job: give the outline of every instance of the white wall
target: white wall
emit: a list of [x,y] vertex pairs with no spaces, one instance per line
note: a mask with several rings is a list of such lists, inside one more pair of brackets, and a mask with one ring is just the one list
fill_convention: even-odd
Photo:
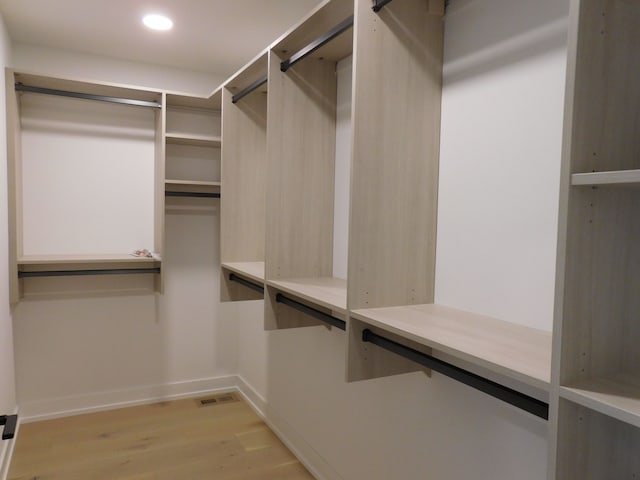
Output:
[[[2,113],[0,117],[0,414],[13,414],[16,409],[16,395],[14,369],[14,358],[12,318],[9,301],[8,252],[8,224],[7,195],[7,175],[6,116]],[[2,16],[0,16],[0,66],[3,70],[10,63],[11,51],[11,45]],[[5,460],[8,456],[9,442],[0,440],[0,479],[7,473],[4,469],[7,465]],[[6,104],[5,89],[5,78],[3,73],[0,77],[0,113],[5,111]]]
[[446,26],[438,222],[435,302],[548,331],[552,328],[561,142],[562,132],[568,1],[456,0],[448,8]]
[[23,44],[15,44],[11,65],[14,69],[56,76],[69,77],[97,81],[118,83],[149,88],[154,88],[200,95],[209,95],[227,78],[223,76],[204,72],[199,72],[128,61],[76,52]]
[[[165,244],[162,266],[165,278],[165,293],[161,296],[154,295],[151,276],[87,277],[32,279],[25,283],[26,298],[14,308],[14,317],[17,394],[22,416],[27,419],[51,416],[56,414],[233,386],[236,371],[236,325],[219,311],[219,201],[208,199],[168,199],[165,220]],[[190,72],[121,62],[110,59],[20,46],[13,66],[52,75],[73,76],[108,81],[131,83],[156,88],[208,94],[218,85]],[[78,242],[90,241],[77,231]],[[113,186],[118,191],[118,179]]]
[[[446,35],[436,293],[439,302],[548,330],[551,326],[566,42],[567,1],[452,0],[446,19]],[[239,375],[253,388],[274,426],[289,435],[297,449],[309,458],[323,478],[351,480],[425,479],[454,480],[469,478],[500,480],[539,480],[546,477],[548,423],[438,374],[427,379],[421,372],[350,384],[344,383],[345,333],[320,327],[264,333],[262,329],[260,301],[234,305],[233,313],[239,324]]]
[[[12,323],[9,299],[8,258],[8,213],[6,200],[7,196],[7,180],[6,117],[3,113],[0,117],[0,197],[3,201],[0,201],[0,414],[13,411],[15,407],[14,369]],[[11,44],[2,18],[0,15],[0,65],[4,67],[10,63]],[[4,112],[6,107],[5,88],[5,76],[0,75],[0,112]]]

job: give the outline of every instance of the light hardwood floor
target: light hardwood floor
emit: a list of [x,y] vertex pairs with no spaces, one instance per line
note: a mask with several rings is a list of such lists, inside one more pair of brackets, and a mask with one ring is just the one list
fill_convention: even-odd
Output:
[[8,480],[190,480],[195,479],[240,480],[276,479],[281,480],[305,480],[313,478],[237,393],[233,393],[237,401],[224,401],[202,407],[196,399],[188,399],[76,416],[21,425]]

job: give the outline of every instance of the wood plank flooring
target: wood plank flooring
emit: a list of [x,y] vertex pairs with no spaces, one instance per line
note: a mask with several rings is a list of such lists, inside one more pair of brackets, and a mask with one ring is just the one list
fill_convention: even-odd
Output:
[[227,480],[310,480],[314,479],[237,393],[233,393],[235,400],[220,401],[203,407],[197,399],[188,399],[76,416],[21,425],[8,480],[186,480],[204,479]]

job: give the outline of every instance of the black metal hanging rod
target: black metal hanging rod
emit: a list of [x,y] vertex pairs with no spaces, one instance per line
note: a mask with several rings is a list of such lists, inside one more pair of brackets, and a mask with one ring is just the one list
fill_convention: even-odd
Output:
[[134,106],[161,108],[161,104],[156,102],[122,98],[82,93],[39,87],[28,86],[21,83],[16,83],[15,86],[16,91],[60,96],[91,100],[122,104]]
[[366,328],[362,333],[362,341],[371,343],[440,373],[526,411],[548,421],[549,411],[549,404],[481,376],[424,353],[418,351],[379,335]]
[[268,82],[268,77],[269,76],[265,75],[254,82],[243,90],[232,96],[232,103],[234,104],[261,86]]
[[166,197],[182,197],[205,198],[221,198],[221,194],[216,192],[217,193],[203,192],[190,192],[170,191],[166,191],[165,194]]
[[282,62],[281,63],[281,71],[285,72],[296,63],[320,48],[353,26],[355,16],[351,15],[320,37],[312,42],[308,45],[297,52],[288,59]]
[[6,440],[13,439],[15,435],[15,431],[17,426],[17,422],[18,416],[16,415],[2,415],[0,418],[0,426],[4,426],[2,436],[2,440]]
[[342,330],[346,330],[346,322],[316,309],[291,299],[280,293],[278,293],[275,298],[277,303],[281,303],[330,325]]
[[229,273],[229,280],[240,284],[248,288],[256,291],[262,294],[264,293],[264,287],[243,278],[233,273]]
[[142,268],[120,269],[101,269],[79,270],[62,270],[56,271],[52,270],[40,271],[18,271],[18,278],[49,277],[82,276],[112,275],[133,274],[159,274],[162,270],[159,268]]
[[375,0],[372,8],[374,12],[379,12],[384,6],[392,1],[393,0]]

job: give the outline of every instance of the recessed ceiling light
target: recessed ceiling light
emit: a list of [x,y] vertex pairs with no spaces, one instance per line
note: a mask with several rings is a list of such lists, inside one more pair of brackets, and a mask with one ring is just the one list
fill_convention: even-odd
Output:
[[174,26],[172,20],[165,16],[156,14],[146,15],[143,19],[143,23],[149,28],[156,30],[160,30],[164,31],[169,30]]

